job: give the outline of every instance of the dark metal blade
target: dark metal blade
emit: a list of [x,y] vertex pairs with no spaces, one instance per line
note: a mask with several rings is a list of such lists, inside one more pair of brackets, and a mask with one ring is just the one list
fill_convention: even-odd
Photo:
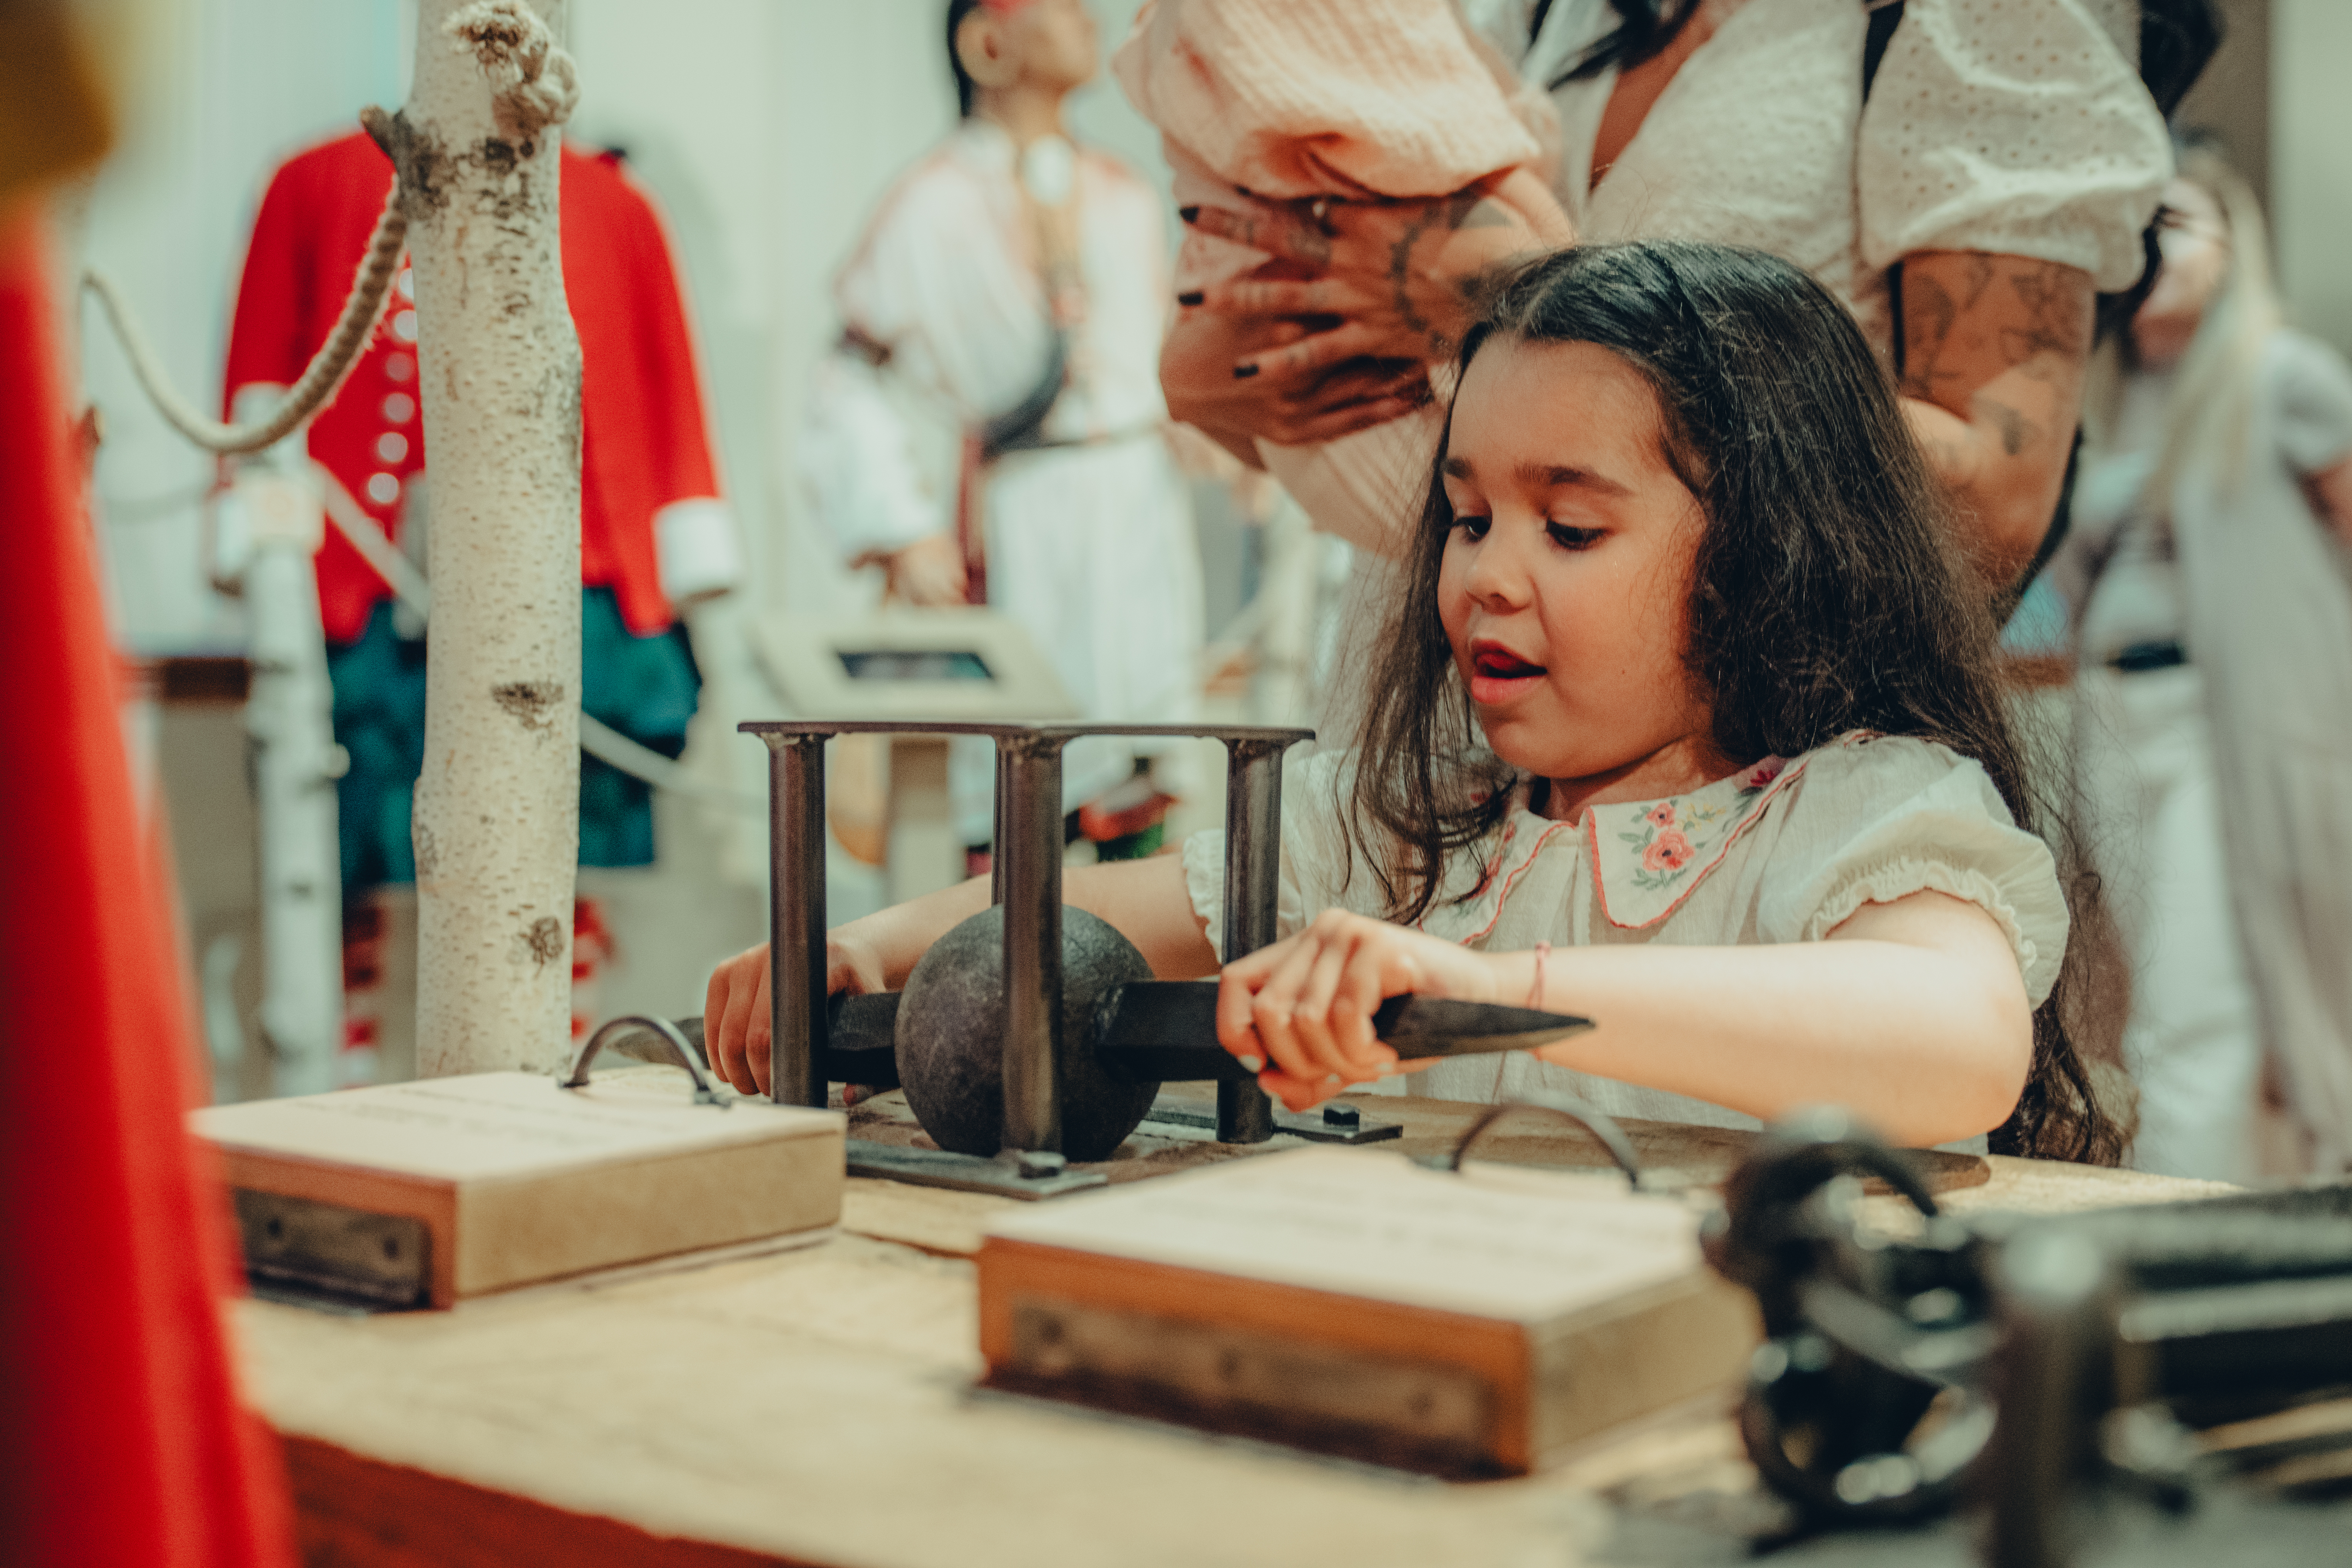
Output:
[[[1147,982],[1122,986],[1104,1007],[1093,1047],[1113,1075],[1131,1080],[1248,1079],[1254,1076],[1217,1043],[1215,1023],[1217,984],[1215,981]],[[1409,995],[1390,998],[1376,1010],[1372,1020],[1377,1036],[1405,1059],[1529,1049],[1593,1027],[1589,1019],[1530,1009]],[[817,1054],[824,1080],[887,1089],[899,1087],[894,1032],[900,992],[833,997],[829,1037]]]
[[887,992],[859,995],[835,994],[829,1003],[830,1027],[827,1040],[816,1050],[822,1080],[893,1089],[900,1085],[895,1052],[895,1025],[901,993]]
[[[1254,1076],[1217,1043],[1215,1013],[1218,986],[1215,981],[1147,982],[1131,983],[1114,993],[1101,1013],[1095,1045],[1098,1058],[1111,1074],[1132,1080],[1180,1081],[1212,1079],[1243,1079]],[[1593,1027],[1587,1018],[1516,1007],[1406,995],[1389,998],[1371,1018],[1377,1036],[1406,1060],[1532,1048]]]

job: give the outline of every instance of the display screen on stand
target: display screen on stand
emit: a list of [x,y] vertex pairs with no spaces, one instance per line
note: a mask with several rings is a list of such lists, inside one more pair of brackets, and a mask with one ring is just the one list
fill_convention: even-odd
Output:
[[942,649],[869,649],[862,650],[836,650],[835,656],[849,679],[858,681],[992,681],[996,677],[980,653],[970,650]]

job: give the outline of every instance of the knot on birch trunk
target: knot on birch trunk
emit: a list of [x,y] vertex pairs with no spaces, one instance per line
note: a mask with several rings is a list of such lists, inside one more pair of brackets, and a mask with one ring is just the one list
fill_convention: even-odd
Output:
[[492,88],[494,114],[502,135],[527,143],[545,127],[567,122],[580,97],[574,64],[526,0],[477,0],[450,16],[443,28],[459,52],[472,52]]

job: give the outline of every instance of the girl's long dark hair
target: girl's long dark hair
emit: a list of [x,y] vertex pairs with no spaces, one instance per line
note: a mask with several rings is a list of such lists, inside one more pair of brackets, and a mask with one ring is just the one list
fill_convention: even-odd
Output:
[[[1497,281],[1459,353],[1460,372],[1497,335],[1529,342],[1587,342],[1614,353],[1645,376],[1657,395],[1665,457],[1706,514],[1690,584],[1687,669],[1712,706],[1715,745],[1733,760],[1798,756],[1855,729],[1936,741],[1981,763],[2021,827],[2052,837],[2063,868],[2079,864],[2063,831],[2063,809],[2038,799],[1998,675],[1995,625],[1982,588],[1956,552],[1947,502],[1900,413],[1891,383],[1844,307],[1800,268],[1762,252],[1698,243],[1643,242],[1569,248]],[[1439,900],[1442,867],[1458,854],[1484,858],[1508,807],[1510,772],[1483,750],[1439,615],[1438,574],[1454,518],[1434,463],[1389,628],[1376,643],[1349,827],[1355,857],[1371,868],[1392,918],[1411,921]],[[2122,1141],[2074,1043],[2077,961],[2073,949],[2057,988],[2035,1016],[2035,1060],[2014,1115],[1992,1138],[1995,1150],[2113,1163]],[[2070,871],[2078,921],[2094,912],[2095,882]]]

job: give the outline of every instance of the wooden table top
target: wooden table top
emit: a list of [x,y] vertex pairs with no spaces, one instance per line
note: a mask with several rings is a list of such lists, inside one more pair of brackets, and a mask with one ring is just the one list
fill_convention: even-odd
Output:
[[[254,1300],[235,1308],[252,1393],[287,1444],[309,1561],[462,1568],[541,1562],[715,1565],[776,1563],[886,1568],[1155,1568],[1155,1564],[1559,1565],[1593,1560],[1611,1525],[1602,1489],[1642,1480],[1738,1488],[1751,1484],[1721,1409],[1694,1410],[1611,1438],[1561,1467],[1523,1480],[1454,1486],[1253,1443],[980,1390],[971,1253],[986,1217],[1014,1200],[852,1178],[839,1233],[756,1256],[520,1291],[439,1311],[349,1319]],[[2202,1195],[2211,1184],[1998,1158],[1947,1166],[1947,1207],[2057,1209]],[[1719,1180],[1746,1135],[1634,1123],[1629,1127],[1645,1163]],[[1364,1108],[1405,1121],[1407,1152],[1444,1151],[1482,1108],[1382,1096]],[[1531,1120],[1481,1152],[1553,1165],[1604,1163],[1591,1139]],[[857,1112],[858,1135],[886,1134],[901,1114],[889,1100]],[[1155,1148],[1138,1158],[1181,1161],[1184,1152]]]

